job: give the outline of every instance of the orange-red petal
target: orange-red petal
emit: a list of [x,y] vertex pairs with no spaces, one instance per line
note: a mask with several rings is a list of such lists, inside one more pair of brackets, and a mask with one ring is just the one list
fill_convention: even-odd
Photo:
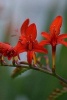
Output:
[[13,48],[18,54],[23,52],[27,51],[25,46],[27,45],[20,43],[22,42],[18,42],[16,46]]
[[47,54],[48,53],[47,49],[42,46],[38,44],[36,44],[35,46],[34,44],[34,49],[32,49],[36,52],[45,53]]
[[63,40],[58,40],[58,42],[57,40],[58,44],[64,44],[62,45],[67,46],[67,42],[66,42]]
[[26,30],[29,24],[29,19],[26,19],[22,25],[20,31],[21,29],[21,35],[25,35]]
[[47,40],[42,40],[39,44],[43,46],[46,45],[50,44],[51,43]]
[[58,39],[63,39],[67,38],[67,34],[62,34],[58,36]]
[[60,28],[62,24],[62,17],[61,16],[57,16],[53,21],[50,26],[50,34],[52,35],[54,32],[57,36],[60,32]]
[[45,38],[49,40],[50,38],[50,34],[49,34],[46,32],[42,32],[41,35]]
[[32,60],[34,52],[32,51],[28,51],[27,54],[27,60],[30,65],[32,62]]
[[35,40],[37,35],[37,31],[36,26],[34,23],[32,24],[27,28],[26,32],[26,36],[29,41],[31,38],[31,40]]

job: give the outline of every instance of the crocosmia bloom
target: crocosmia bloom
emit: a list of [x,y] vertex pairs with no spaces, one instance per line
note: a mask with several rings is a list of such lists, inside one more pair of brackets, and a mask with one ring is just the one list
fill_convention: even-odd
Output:
[[9,58],[9,56],[8,56],[7,55],[8,51],[13,47],[9,44],[7,43],[0,42],[0,56],[6,56],[8,57],[8,60]]
[[45,32],[42,32],[42,36],[46,39],[44,41],[43,39],[40,43],[41,45],[50,44],[52,47],[52,53],[53,63],[53,67],[55,67],[55,59],[56,45],[59,44],[64,44],[62,45],[67,46],[67,42],[63,39],[67,38],[67,34],[60,34],[60,30],[62,23],[62,17],[61,16],[57,16],[53,21],[50,26],[49,33]]
[[9,60],[13,57],[18,56],[18,54],[17,53],[9,43],[6,43],[0,42],[0,57],[4,56],[9,58],[7,59]]
[[62,44],[66,46],[67,46],[67,42],[64,41],[65,38],[67,38],[67,34],[60,34],[60,30],[62,23],[62,17],[61,16],[57,16],[53,21],[50,26],[49,33],[45,32],[42,32],[42,36],[46,39],[42,41],[41,40],[41,44],[45,45],[43,44],[47,43],[45,44],[51,44],[51,46],[56,46],[58,44]]
[[15,51],[13,47],[12,47],[7,50],[9,51],[5,51],[7,52],[3,55],[9,58],[7,59],[10,60],[11,58],[15,59],[13,58],[18,57],[19,60],[20,58],[19,57],[19,53],[18,55],[17,51]]
[[6,54],[6,53],[11,47],[11,45],[7,43],[0,42],[0,53],[2,54]]
[[31,63],[33,58],[35,54],[35,52],[47,53],[47,51],[44,47],[40,45],[36,39],[37,35],[37,32],[36,25],[33,23],[29,25],[29,19],[26,19],[24,23],[22,24],[21,31],[21,35],[17,44],[14,48],[14,51],[15,49],[18,53],[27,52],[27,60],[30,65]]

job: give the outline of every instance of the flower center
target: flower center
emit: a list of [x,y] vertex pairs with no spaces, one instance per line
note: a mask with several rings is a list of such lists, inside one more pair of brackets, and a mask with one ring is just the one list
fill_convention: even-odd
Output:
[[51,42],[52,46],[55,46],[57,43],[57,38],[56,34],[53,34],[51,37]]
[[33,43],[34,42],[30,41],[28,42],[27,43],[27,49],[31,51],[33,48]]

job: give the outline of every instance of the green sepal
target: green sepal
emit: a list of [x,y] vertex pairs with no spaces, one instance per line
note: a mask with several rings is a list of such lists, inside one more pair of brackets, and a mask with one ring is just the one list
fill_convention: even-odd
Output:
[[15,78],[23,73],[28,70],[30,69],[28,68],[16,67],[13,72],[11,76],[13,78]]

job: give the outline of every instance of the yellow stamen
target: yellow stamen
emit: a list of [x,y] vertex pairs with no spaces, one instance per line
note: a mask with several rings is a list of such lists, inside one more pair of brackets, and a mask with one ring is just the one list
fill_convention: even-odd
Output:
[[37,59],[36,58],[36,54],[34,52],[33,57],[34,64],[36,64]]
[[17,61],[18,60],[18,56],[16,56],[11,59]]

